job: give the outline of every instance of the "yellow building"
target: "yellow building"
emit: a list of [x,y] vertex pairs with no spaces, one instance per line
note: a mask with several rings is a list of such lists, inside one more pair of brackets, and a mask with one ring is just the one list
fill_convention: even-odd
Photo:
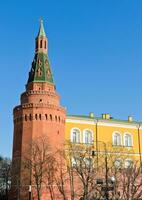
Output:
[[[133,158],[134,159],[140,162],[141,162],[141,153],[142,141],[141,137],[142,133],[142,124],[133,120],[132,116],[128,116],[128,120],[118,120],[114,119],[108,114],[102,114],[102,118],[95,117],[93,113],[91,113],[87,116],[83,116],[71,115],[67,116],[66,121],[66,126],[65,136],[66,140],[76,144],[91,145],[93,150],[99,153],[99,152],[103,151],[104,147],[105,149],[106,147],[107,153],[114,153],[114,151],[124,156],[125,156],[125,161],[124,165],[129,166],[132,162]],[[109,147],[111,146],[112,148]]]

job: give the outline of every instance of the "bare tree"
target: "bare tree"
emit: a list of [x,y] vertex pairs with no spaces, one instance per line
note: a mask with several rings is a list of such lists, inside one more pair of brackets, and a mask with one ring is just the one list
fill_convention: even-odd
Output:
[[[58,176],[56,176],[56,182],[58,186],[59,191],[62,195],[64,200],[68,197],[72,200],[77,199],[87,200],[96,199],[124,199],[129,200],[142,198],[142,181],[140,177],[142,176],[142,166],[135,161],[133,155],[133,150],[129,150],[122,147],[113,147],[112,144],[106,144],[106,148],[99,148],[99,151],[94,151],[94,147],[90,145],[82,145],[78,144],[68,143],[66,146],[65,150],[62,154],[62,160],[58,165],[58,169],[60,169],[60,174],[58,171]],[[130,159],[133,160],[133,165],[126,168],[125,161]],[[68,190],[66,187],[67,184]]]
[[128,166],[128,167],[121,170],[119,181],[119,187],[121,194],[121,198],[127,200],[137,200],[142,199],[142,169],[142,165],[135,161],[131,164],[133,165]]
[[7,158],[0,157],[0,199],[4,199],[7,200],[8,198],[8,194],[10,189],[11,181],[11,160]]
[[30,156],[26,160],[26,166],[31,172],[31,177],[32,185],[35,185],[35,187],[38,199],[39,200],[41,199],[41,192],[43,187],[45,186],[47,190],[46,193],[48,198],[52,200],[59,199],[67,200],[68,198],[72,200],[80,199],[85,200],[105,199],[107,200],[112,199],[116,200],[119,199],[132,200],[136,199],[138,200],[142,198],[142,182],[141,178],[142,174],[142,166],[135,161],[134,160],[132,166],[125,166],[124,161],[129,158],[133,160],[132,154],[132,150],[127,151],[122,147],[114,147],[110,144],[105,145],[105,148],[98,148],[98,151],[95,150],[93,145],[87,145],[75,144],[68,142],[65,146],[64,150],[58,150],[57,152],[51,153],[47,138],[39,138],[32,142],[31,147],[31,152]]
[[[39,137],[41,138],[37,138],[34,140],[32,142],[29,146],[30,150],[30,155],[25,155],[24,158],[24,167],[28,169],[29,169],[31,182],[30,184],[36,187],[32,187],[36,190],[38,200],[42,199],[41,198],[41,191],[44,184],[46,187],[46,182],[45,178],[47,175],[47,169],[49,172],[49,164],[51,160],[51,152],[48,141],[47,137]],[[50,168],[51,170],[51,167]]]
[[95,164],[96,158],[92,159],[92,148],[93,147],[85,145],[87,146],[77,145],[72,143],[68,143],[67,142],[66,147],[64,152],[62,152],[60,162],[58,165],[59,166],[58,176],[56,176],[56,182],[58,186],[59,191],[62,195],[64,200],[68,199],[67,198],[67,197],[71,199],[72,200],[81,198],[85,200],[90,198],[95,186],[96,182],[94,181],[96,176],[97,171],[96,168],[96,162]]

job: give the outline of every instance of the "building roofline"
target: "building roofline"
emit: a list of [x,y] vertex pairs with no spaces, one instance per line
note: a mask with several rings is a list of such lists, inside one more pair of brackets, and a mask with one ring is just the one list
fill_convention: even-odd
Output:
[[113,123],[127,124],[132,125],[142,125],[142,122],[138,121],[132,121],[117,119],[112,118],[108,119],[104,119],[100,117],[92,117],[88,115],[89,116],[85,115],[71,115],[67,114],[67,118],[75,119],[79,120],[77,119],[82,120],[95,121]]

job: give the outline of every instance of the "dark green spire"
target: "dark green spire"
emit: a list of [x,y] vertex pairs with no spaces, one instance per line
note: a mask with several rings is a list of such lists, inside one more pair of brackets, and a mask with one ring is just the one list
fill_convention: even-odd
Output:
[[40,22],[40,26],[39,30],[38,37],[46,37],[45,30],[44,32],[43,20],[41,18]]
[[32,67],[30,72],[29,75],[28,83],[33,82],[47,82],[53,84],[54,84],[53,79],[52,71],[51,70],[50,63],[48,58],[47,49],[48,49],[47,44],[48,43],[46,35],[44,29],[43,25],[43,21],[41,19],[40,23],[40,27],[38,35],[36,39],[36,46],[34,59],[32,63]]

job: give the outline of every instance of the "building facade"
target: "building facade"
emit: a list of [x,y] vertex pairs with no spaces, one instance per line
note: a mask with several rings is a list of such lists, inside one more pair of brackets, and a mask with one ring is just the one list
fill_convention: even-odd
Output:
[[[46,135],[53,151],[58,148],[62,147],[66,140],[76,144],[80,144],[90,146],[95,151],[99,152],[104,152],[104,144],[106,149],[108,145],[112,147],[109,151],[113,154],[113,149],[118,149],[119,153],[123,148],[122,154],[126,154],[126,164],[129,165],[131,161],[130,156],[135,157],[135,159],[141,162],[142,132],[142,124],[138,122],[133,121],[132,117],[129,116],[127,121],[117,120],[113,119],[109,114],[103,114],[101,118],[96,118],[92,112],[88,116],[66,115],[66,109],[60,105],[60,97],[57,93],[48,56],[48,40],[45,33],[42,20],[41,22],[38,35],[35,43],[35,55],[32,64],[25,92],[21,94],[21,100],[20,104],[14,108],[14,132],[13,147],[12,174],[13,176],[12,181],[11,198],[12,200],[16,199],[25,200],[29,198],[28,187],[30,184],[30,173],[21,170],[22,166],[22,160],[25,154],[30,154],[30,153],[26,146],[29,142],[38,137]],[[127,159],[127,155],[129,156],[129,160]]]

